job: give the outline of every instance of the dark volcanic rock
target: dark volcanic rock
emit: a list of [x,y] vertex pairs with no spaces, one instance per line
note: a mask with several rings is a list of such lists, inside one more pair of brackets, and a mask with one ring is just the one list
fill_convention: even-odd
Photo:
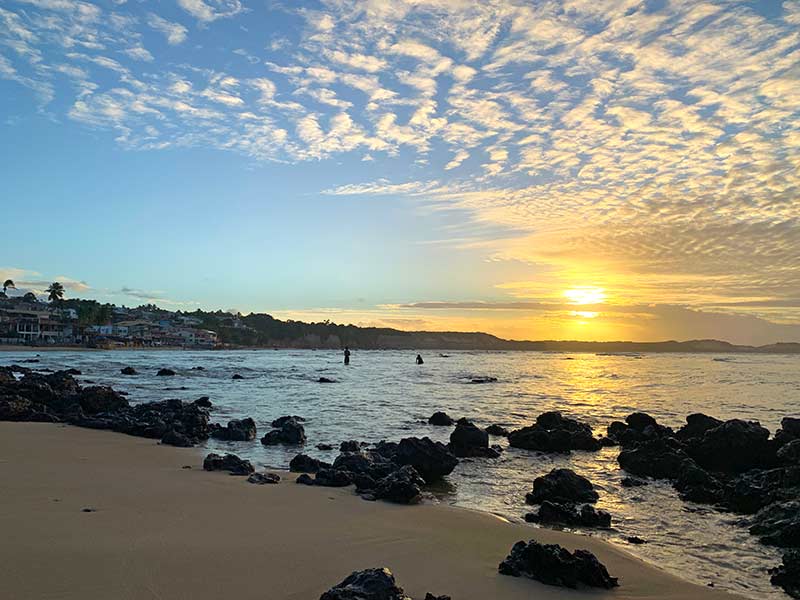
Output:
[[316,445],[316,448],[322,451],[328,451],[333,450],[333,446],[329,444],[325,443],[320,443]]
[[171,430],[162,437],[161,442],[162,444],[180,447],[190,447],[194,446],[193,440],[185,434]]
[[337,381],[335,380],[324,377],[321,377],[318,379],[318,383],[334,383]]
[[610,424],[607,429],[607,436],[609,440],[615,441],[620,445],[624,447],[630,447],[644,442],[667,437],[672,437],[673,433],[671,429],[658,424],[654,418],[646,413],[636,412],[627,416],[624,423],[619,421],[615,421]]
[[593,527],[607,528],[611,526],[612,517],[608,512],[596,509],[588,504],[584,505],[579,509],[570,504],[563,504],[547,501],[543,501],[537,513],[529,513],[525,515],[525,520],[529,522],[537,522],[543,524],[561,524],[569,526]]
[[786,467],[777,469],[757,470],[752,470],[738,476],[728,483],[726,491],[726,504],[732,510],[743,513],[753,513],[770,504],[800,497],[800,467]]
[[500,437],[506,437],[510,434],[505,428],[496,424],[488,426],[485,430],[489,435]]
[[239,420],[235,419],[229,421],[226,427],[217,425],[211,432],[211,437],[218,439],[229,441],[250,441],[256,438],[257,431],[255,423],[251,417]]
[[242,459],[235,455],[231,454],[226,454],[222,456],[212,453],[206,456],[203,464],[203,468],[208,471],[215,471],[220,470],[229,472],[233,475],[239,475],[244,476],[249,475],[254,472],[254,468],[250,462]]
[[376,499],[382,499],[397,503],[408,504],[419,502],[421,491],[421,487],[425,482],[419,475],[415,469],[409,465],[405,465],[399,469],[390,473],[376,483],[373,494]]
[[286,422],[290,421],[294,421],[300,423],[305,422],[305,418],[295,415],[290,415],[286,416],[283,416],[276,419],[271,422],[271,426],[274,428],[280,429]]
[[569,469],[553,469],[546,475],[538,477],[533,481],[533,490],[526,495],[526,503],[531,504],[537,504],[547,501],[558,503],[573,503],[596,502],[600,496],[594,490],[591,481]]
[[314,479],[309,475],[305,473],[304,473],[297,477],[298,478],[294,481],[299,484],[310,485],[314,485]]
[[800,598],[800,551],[796,550],[792,550],[784,554],[782,564],[776,568],[770,569],[771,579],[771,583],[784,589],[785,592],[794,598]]
[[725,489],[722,483],[713,476],[699,466],[692,459],[687,459],[681,466],[679,475],[674,485],[679,492],[682,499],[694,502],[710,504],[719,504],[725,497]]
[[244,378],[243,376],[237,373],[230,378],[233,380],[243,380]]
[[139,373],[132,367],[128,366],[123,368],[122,368],[120,372],[124,375],[136,375]]
[[371,569],[354,572],[343,581],[321,595],[320,600],[410,600],[401,588],[396,585],[395,579],[391,572],[385,568]]
[[193,404],[199,407],[208,409],[212,408],[212,404],[208,396],[203,396],[194,401]]
[[449,426],[453,425],[454,421],[451,417],[444,412],[440,411],[436,411],[428,419],[428,423],[435,426]]
[[316,459],[304,454],[298,454],[290,461],[289,466],[290,471],[294,472],[313,473],[317,473],[320,469],[332,467],[329,463]]
[[542,545],[532,539],[529,543],[522,541],[516,543],[507,557],[499,566],[499,573],[506,575],[528,577],[546,584],[574,588],[581,584],[591,587],[610,589],[618,585],[617,578],[610,576],[606,568],[591,552],[584,550],[576,550],[573,554],[559,545]]
[[489,436],[487,432],[479,428],[465,418],[458,420],[456,427],[450,436],[450,441],[449,448],[456,457],[484,457],[495,458],[500,454],[497,451],[489,447]]
[[681,440],[688,440],[696,438],[702,438],[707,431],[721,425],[723,421],[706,415],[701,413],[695,413],[686,417],[686,424],[675,433],[675,437]]
[[316,485],[328,487],[345,487],[351,485],[353,482],[353,475],[348,471],[331,468],[329,469],[321,469],[318,471],[314,480],[314,484]]
[[[422,438],[403,438],[397,446],[391,460],[399,465],[412,465],[427,483],[431,483],[451,473],[458,463],[458,459],[450,452],[444,444],[432,441],[427,437]],[[376,446],[376,451],[383,454],[382,450],[390,447],[386,446]]]
[[166,368],[162,368],[157,372],[157,376],[173,376],[177,374],[174,370]]
[[753,517],[751,522],[750,533],[759,537],[763,543],[783,547],[800,547],[800,499],[786,502],[773,504],[762,509]]
[[[279,444],[296,445],[304,444],[306,440],[305,432],[303,426],[293,418],[283,418],[273,421],[273,426],[278,428],[267,433],[261,440],[262,445],[275,445]],[[280,425],[275,425],[275,423],[280,423]]]
[[362,444],[361,442],[354,440],[349,440],[341,442],[341,443],[339,448],[340,452],[358,452],[361,450]]
[[688,453],[699,465],[709,470],[733,473],[739,473],[754,468],[776,466],[775,447],[768,442],[769,431],[756,422],[749,422],[738,419],[732,419],[706,431],[702,437],[689,443]]
[[248,477],[247,481],[250,483],[262,485],[265,484],[276,484],[280,482],[280,476],[274,473],[264,472],[266,473],[253,473]]
[[783,464],[791,466],[800,466],[800,439],[794,439],[779,448],[777,452],[777,459]]
[[688,457],[678,442],[670,438],[656,438],[637,444],[630,448],[624,448],[617,458],[621,467],[630,473],[641,476],[646,476],[658,479],[675,479],[679,476],[681,467]]
[[472,384],[478,384],[495,383],[499,380],[495,377],[487,376],[483,376],[479,377],[474,377],[468,382]]
[[513,431],[508,434],[509,443],[512,447],[545,452],[568,452],[572,450],[580,450],[595,451],[601,449],[601,444],[599,440],[593,437],[592,431],[589,426],[574,419],[563,417],[560,412],[553,411],[539,415],[536,424],[528,427]]

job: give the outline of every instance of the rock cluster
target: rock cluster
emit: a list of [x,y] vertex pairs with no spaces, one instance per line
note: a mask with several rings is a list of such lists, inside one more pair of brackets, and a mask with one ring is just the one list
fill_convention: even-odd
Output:
[[513,447],[544,452],[556,452],[567,453],[572,450],[598,451],[602,446],[600,440],[594,437],[590,426],[574,419],[564,417],[557,410],[539,415],[535,424],[508,433],[509,444]]
[[255,470],[250,462],[240,458],[233,454],[226,454],[223,456],[213,453],[206,455],[203,465],[204,470],[209,471],[227,471],[232,475],[247,476],[255,472]]
[[487,432],[481,429],[465,418],[457,420],[456,427],[450,436],[449,450],[457,457],[480,457],[495,458],[501,454],[498,449],[489,446],[489,436]]
[[596,509],[589,504],[596,502],[599,497],[589,480],[569,469],[553,469],[551,472],[534,480],[533,490],[526,495],[527,504],[540,504],[538,512],[525,514],[525,520],[531,522],[587,527],[611,527],[611,516],[608,512]]
[[[210,433],[208,409],[196,403],[183,402],[177,399],[131,405],[124,396],[107,386],[81,386],[68,371],[41,373],[20,367],[1,367],[0,372],[0,420],[25,421],[63,422],[83,427],[112,430],[132,435],[162,440],[166,445],[189,446],[207,439]],[[14,376],[15,372],[23,375],[18,381]]]
[[528,577],[549,585],[576,588],[580,585],[609,589],[619,586],[617,578],[610,576],[605,566],[588,550],[576,550],[573,554],[559,545],[551,544],[542,545],[532,539],[530,542],[519,541],[512,548],[511,552],[499,566],[499,573],[506,575]]
[[[388,568],[373,568],[354,572],[343,581],[321,595],[320,600],[411,600],[397,584],[393,575]],[[449,596],[436,596],[428,592],[424,600],[451,600]]]
[[254,420],[248,417],[240,420],[236,419],[229,421],[226,427],[217,424],[212,426],[210,435],[214,438],[229,441],[251,441],[255,439],[257,434],[257,429]]

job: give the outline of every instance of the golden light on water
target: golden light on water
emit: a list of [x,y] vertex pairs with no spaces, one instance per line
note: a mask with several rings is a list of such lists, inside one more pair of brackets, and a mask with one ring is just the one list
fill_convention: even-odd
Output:
[[563,296],[567,298],[570,303],[579,305],[594,304],[598,304],[604,302],[606,298],[606,294],[603,288],[592,286],[579,286],[567,289],[563,292]]
[[597,317],[600,313],[593,311],[572,311],[570,315],[576,316],[587,319],[592,319]]

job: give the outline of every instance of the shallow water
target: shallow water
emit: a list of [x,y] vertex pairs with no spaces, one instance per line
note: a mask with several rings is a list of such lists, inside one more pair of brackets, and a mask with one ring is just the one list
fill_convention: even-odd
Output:
[[[433,427],[422,422],[437,409],[456,417],[466,416],[481,426],[497,423],[510,429],[532,423],[540,412],[557,410],[590,423],[601,434],[609,422],[635,411],[645,411],[666,425],[679,427],[688,413],[701,412],[725,419],[734,417],[757,420],[774,432],[783,416],[797,415],[800,392],[800,356],[654,354],[638,355],[610,355],[516,352],[428,352],[423,366],[414,365],[415,351],[354,351],[350,367],[343,367],[339,352],[297,350],[220,352],[184,351],[41,352],[39,368],[76,368],[84,372],[80,378],[127,391],[132,402],[178,397],[189,401],[207,394],[214,404],[213,419],[220,422],[251,415],[263,435],[273,418],[288,414],[304,415],[308,443],[303,452],[331,461],[339,452],[318,452],[315,445],[353,439],[371,442],[423,435],[446,442],[452,428]],[[606,448],[597,453],[575,452],[568,456],[551,456],[507,447],[505,438],[490,439],[507,448],[499,459],[465,459],[435,492],[438,501],[496,513],[518,522],[530,508],[523,502],[534,478],[558,466],[567,466],[590,478],[602,495],[597,506],[612,512],[614,528],[606,532],[592,532],[679,576],[755,598],[788,598],[778,589],[771,586],[766,570],[780,562],[780,551],[759,544],[743,528],[735,526],[737,516],[681,501],[670,485],[656,482],[637,488],[624,488],[619,482],[626,474],[617,467],[618,448]],[[264,447],[258,442],[224,442],[209,440],[207,449],[230,451],[269,468],[286,468],[298,448]],[[0,364],[19,362],[33,355],[28,352],[2,352]],[[134,377],[121,376],[118,371],[129,364],[142,373]],[[497,383],[469,384],[475,376],[497,377]],[[155,377],[161,366],[177,370],[176,377]],[[642,545],[628,544],[624,538],[635,535],[648,541]],[[336,379],[336,384],[318,384],[320,376]],[[231,381],[234,372],[246,379]],[[203,366],[204,371],[190,371],[192,366]]]

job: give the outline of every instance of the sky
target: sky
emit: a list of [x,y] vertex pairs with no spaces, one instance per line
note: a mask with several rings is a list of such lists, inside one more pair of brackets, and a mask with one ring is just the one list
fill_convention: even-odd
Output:
[[800,340],[800,0],[524,0],[321,0],[316,2],[256,0],[0,0],[0,277],[15,280],[18,294],[61,280],[69,296],[133,306],[151,301],[173,310],[216,309],[270,313],[277,317],[415,329],[482,331],[513,339],[652,340],[714,338],[751,345]]

